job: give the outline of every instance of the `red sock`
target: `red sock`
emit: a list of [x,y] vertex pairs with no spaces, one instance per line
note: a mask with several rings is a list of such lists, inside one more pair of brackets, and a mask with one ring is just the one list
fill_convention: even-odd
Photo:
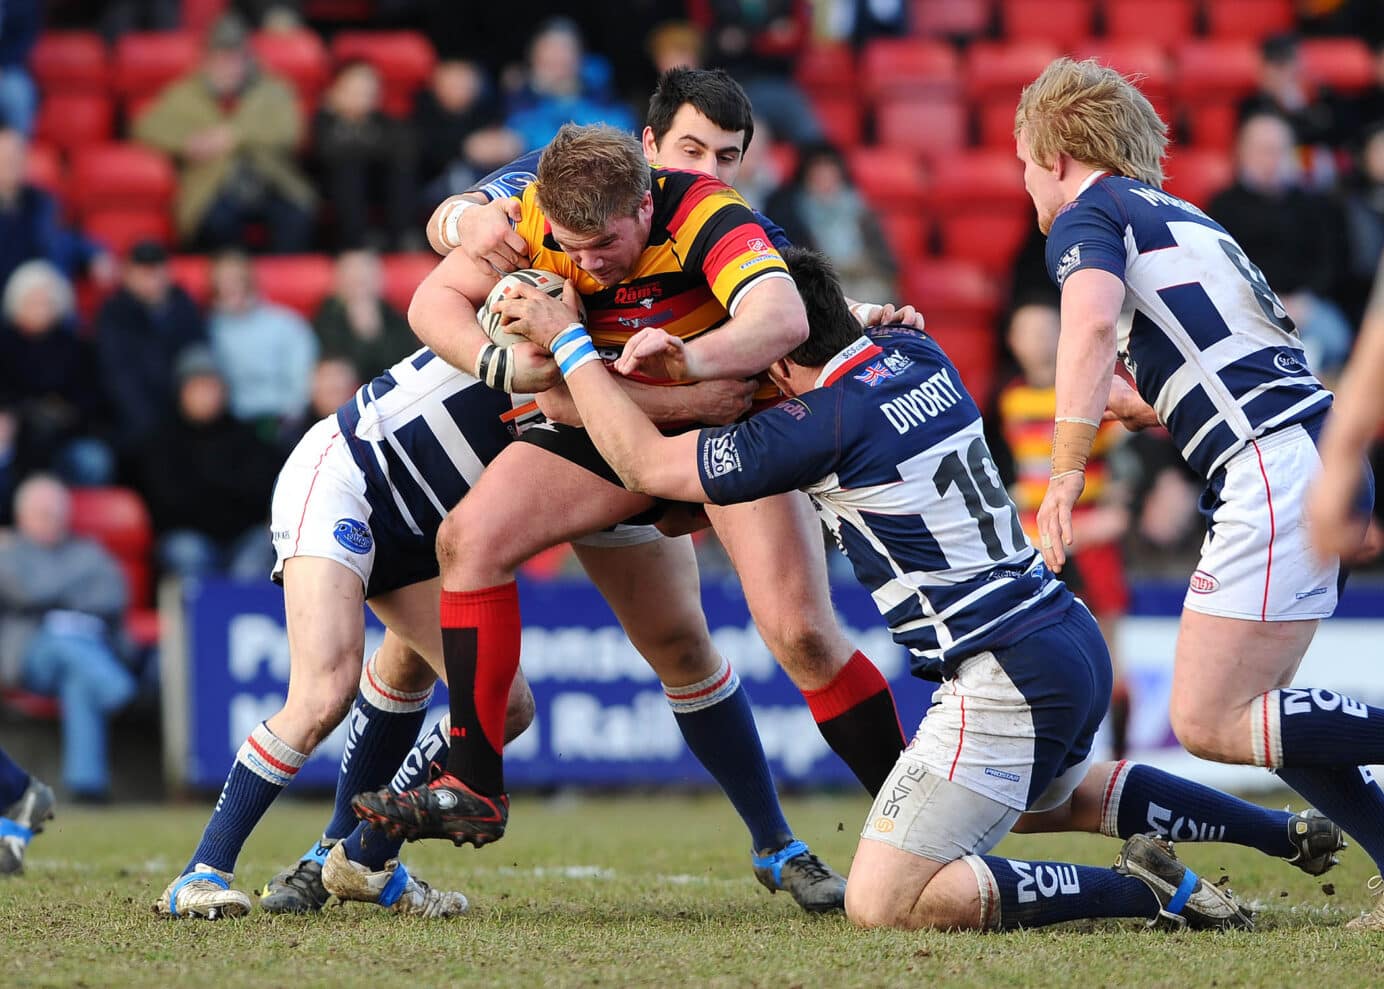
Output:
[[440,604],[442,633],[452,719],[448,771],[482,793],[497,794],[504,791],[502,758],[505,718],[509,692],[520,663],[521,626],[517,584],[512,582],[474,591],[442,591]]
[[872,795],[878,793],[904,746],[905,740],[892,693],[887,680],[864,654],[857,651],[832,681],[825,688],[803,691],[804,696],[824,738]]

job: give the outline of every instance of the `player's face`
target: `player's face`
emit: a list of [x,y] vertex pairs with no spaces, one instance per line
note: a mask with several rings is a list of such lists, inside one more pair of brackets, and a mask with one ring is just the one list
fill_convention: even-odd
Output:
[[1025,133],[1021,132],[1017,139],[1017,151],[1019,159],[1024,163],[1024,185],[1035,206],[1039,229],[1046,235],[1049,231],[1057,212],[1063,204],[1063,195],[1053,170],[1039,164],[1032,159]]
[[552,223],[551,228],[554,239],[579,268],[591,275],[603,286],[614,285],[628,278],[633,272],[648,240],[652,210],[652,196],[648,192],[634,216],[617,218],[610,221],[603,230],[592,233],[579,233]]
[[744,131],[725,131],[690,104],[683,104],[676,113],[661,143],[655,143],[652,129],[645,127],[643,141],[646,158],[654,165],[700,172],[714,176],[727,185],[733,185],[738,176],[743,156]]

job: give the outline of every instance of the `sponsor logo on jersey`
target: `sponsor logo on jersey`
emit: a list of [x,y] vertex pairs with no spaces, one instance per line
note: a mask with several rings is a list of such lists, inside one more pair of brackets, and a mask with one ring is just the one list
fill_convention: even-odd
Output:
[[617,322],[626,327],[635,330],[648,326],[666,324],[672,321],[674,317],[673,310],[665,309],[659,312],[644,316],[634,317],[618,317]]
[[705,474],[710,477],[720,477],[739,470],[741,463],[733,434],[721,434],[711,437],[704,447],[703,458],[703,466]]
[[1295,593],[1295,600],[1302,600],[1328,593],[1329,588],[1326,586],[1321,586],[1307,591]]
[[885,366],[882,361],[869,365],[860,373],[854,375],[855,380],[860,381],[872,388],[876,387],[880,382],[894,377],[894,373]]
[[1060,257],[1055,275],[1060,284],[1081,262],[1080,244],[1075,244]]
[[271,529],[271,538],[273,542],[286,541],[291,538],[290,530],[286,529]]
[[663,286],[655,281],[654,283],[632,286],[622,286],[616,289],[613,301],[618,305],[628,305],[638,303],[647,307],[652,305],[652,301],[661,298],[663,293]]
[[769,246],[764,239],[756,237],[750,239],[747,243],[749,250],[756,252],[765,252],[769,250]]
[[365,523],[354,519],[344,518],[337,521],[334,527],[333,534],[337,542],[351,552],[362,555],[369,552],[373,544],[373,540],[369,528]]
[[1276,368],[1286,374],[1300,374],[1307,373],[1308,369],[1294,353],[1284,351],[1275,355],[1273,362]]
[[883,359],[883,363],[888,369],[896,374],[900,373],[908,368],[914,363],[912,359],[901,354],[896,348],[892,353],[885,355]]
[[994,777],[1016,783],[1021,782],[1022,777],[1020,775],[990,767],[986,767],[983,771],[985,775]]
[[804,421],[810,413],[810,408],[798,399],[789,399],[780,403],[776,407],[793,418],[797,421]]
[[1191,576],[1189,583],[1190,589],[1193,593],[1204,594],[1211,593],[1219,589],[1219,580],[1212,575],[1197,569]]
[[762,253],[745,261],[738,266],[738,270],[743,271],[758,264],[768,261],[772,261],[777,259],[777,255],[773,253]]

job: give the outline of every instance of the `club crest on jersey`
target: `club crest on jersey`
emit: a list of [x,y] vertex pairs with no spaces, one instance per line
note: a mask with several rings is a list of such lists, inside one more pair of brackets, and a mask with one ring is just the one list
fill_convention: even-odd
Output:
[[860,373],[854,375],[855,380],[863,382],[872,388],[876,387],[880,382],[894,377],[894,372],[885,366],[885,361],[878,361],[868,366]]
[[365,523],[354,519],[344,518],[337,521],[334,527],[333,534],[337,542],[352,553],[363,554],[368,553],[373,545],[373,541],[369,528]]
[[896,374],[900,373],[909,367],[914,363],[912,359],[903,355],[896,349],[893,352],[884,356],[883,361],[884,365],[891,371]]
[[1081,262],[1080,244],[1076,244],[1067,250],[1059,259],[1056,271],[1056,278],[1060,284]]
[[720,477],[739,470],[742,464],[732,434],[719,434],[711,437],[703,449],[703,462],[704,473],[710,477]]
[[747,243],[748,248],[754,252],[763,252],[769,250],[769,245],[761,238],[756,237],[749,240]]

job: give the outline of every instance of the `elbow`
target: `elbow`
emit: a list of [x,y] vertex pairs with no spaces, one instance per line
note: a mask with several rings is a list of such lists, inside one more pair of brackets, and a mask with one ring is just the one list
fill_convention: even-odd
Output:
[[809,326],[806,313],[802,306],[798,305],[787,310],[782,321],[784,342],[788,345],[785,353],[790,352],[806,342],[809,336]]

